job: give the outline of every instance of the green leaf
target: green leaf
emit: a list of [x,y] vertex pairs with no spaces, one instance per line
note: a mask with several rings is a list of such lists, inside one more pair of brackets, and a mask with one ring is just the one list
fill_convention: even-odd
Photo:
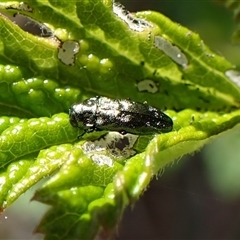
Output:
[[76,139],[78,133],[75,129],[70,126],[67,114],[61,113],[63,114],[57,114],[50,118],[43,117],[37,119],[33,118],[25,122],[21,123],[11,126],[4,131],[2,133],[0,137],[0,146],[1,150],[0,157],[1,158],[0,165],[1,168],[20,157],[24,156],[26,154],[30,154],[38,151],[54,144],[59,144],[68,141],[72,141]]
[[[44,216],[43,220],[40,225],[37,229],[37,232],[49,232],[49,234],[44,238],[49,239],[69,238],[88,239],[93,239],[99,229],[99,219],[103,224],[105,228],[109,227],[109,219],[114,219],[116,215],[112,206],[114,201],[111,198],[111,193],[108,186],[103,192],[103,188],[94,186],[87,186],[85,187],[73,188],[70,190],[60,191],[57,195],[53,195],[52,198],[46,201],[48,204],[52,199],[54,202],[54,207]],[[53,221],[52,219],[57,219]]]
[[[151,11],[145,11],[134,14],[128,12],[119,5],[109,0],[51,1],[29,0],[24,2],[0,1],[0,10],[11,16],[25,18],[29,25],[37,26],[40,33],[36,34],[14,23],[4,15],[0,14],[0,179],[0,201],[2,210],[9,206],[23,193],[46,176],[47,180],[32,198],[52,206],[43,218],[36,231],[44,233],[46,239],[94,239],[99,232],[104,231],[108,234],[112,232],[120,220],[125,207],[138,199],[146,188],[154,175],[183,155],[194,152],[217,136],[240,123],[240,101],[239,74],[232,64],[209,49],[197,34],[175,23],[159,13]],[[173,119],[174,127],[172,132],[150,136],[123,135],[116,133],[96,132],[82,136],[84,130],[75,128],[70,125],[67,113],[71,104],[97,94],[115,98],[130,98],[159,108],[168,109],[164,112]]]
[[[52,31],[58,39],[54,38],[39,38],[21,30],[13,23],[2,16],[0,36],[3,45],[2,54],[5,58],[11,55],[11,61],[18,65],[26,64],[32,71],[50,78],[57,79],[61,84],[84,88],[86,90],[112,97],[120,97],[127,98],[131,96],[134,100],[143,101],[147,100],[150,105],[179,109],[188,108],[197,108],[217,110],[239,106],[239,87],[232,83],[224,73],[228,70],[235,67],[223,58],[212,52],[208,48],[197,35],[189,30],[174,23],[161,14],[153,12],[141,12],[136,15],[147,20],[149,25],[141,32],[131,30],[126,22],[120,19],[113,13],[110,1],[100,1],[91,0],[87,1],[76,1],[75,7],[72,2],[62,0],[58,10],[54,1],[26,1],[33,11],[23,13],[42,23],[46,23],[52,26]],[[160,36],[168,42],[175,45],[187,59],[186,67],[179,64],[154,45],[155,39]],[[74,56],[74,50],[68,50],[75,58],[71,67],[62,63],[63,58],[58,56],[62,44],[73,40],[79,47],[79,52]],[[139,91],[139,83],[144,84],[144,80],[149,80],[156,85],[156,91],[153,95],[150,91],[146,93]],[[2,3],[2,8],[6,10],[6,3]],[[11,46],[14,41],[14,50]]]

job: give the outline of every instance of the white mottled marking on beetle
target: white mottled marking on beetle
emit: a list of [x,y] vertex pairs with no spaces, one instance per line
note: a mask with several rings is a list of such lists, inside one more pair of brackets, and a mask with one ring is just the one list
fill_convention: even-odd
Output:
[[121,101],[121,105],[122,111],[128,111],[129,107],[129,103],[125,102],[126,101]]
[[78,42],[69,40],[64,42],[63,42],[62,46],[59,48],[58,55],[58,59],[63,63],[66,65],[73,66],[75,62],[75,56],[79,51],[80,47]]
[[99,102],[99,110],[106,110],[104,109],[110,110],[108,109],[115,111],[118,107],[118,103],[113,101],[110,101],[112,100],[104,97],[100,99]]
[[226,76],[234,83],[239,87],[240,87],[240,72],[236,70],[232,70],[234,69],[230,70],[227,70],[225,73]]
[[148,79],[144,79],[146,80],[139,81],[137,84],[138,91],[142,92],[145,91],[153,94],[157,92],[158,92],[159,88],[158,87],[158,83],[154,82],[155,81]]
[[115,3],[114,1],[113,6],[113,13],[116,15],[128,25],[130,29],[135,30],[133,31],[141,32],[151,27],[153,26],[150,23],[143,19],[134,17],[133,13],[132,15],[128,10],[126,10],[124,6],[119,3]]
[[161,50],[169,57],[175,62],[185,68],[186,68],[188,64],[188,60],[184,53],[176,46],[173,46],[172,43],[162,37],[158,36],[155,36],[154,41],[154,46]]

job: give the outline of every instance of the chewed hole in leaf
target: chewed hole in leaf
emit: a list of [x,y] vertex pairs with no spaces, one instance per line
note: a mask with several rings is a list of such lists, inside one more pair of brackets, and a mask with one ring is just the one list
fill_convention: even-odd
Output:
[[4,15],[6,16],[13,22],[17,25],[23,30],[36,36],[39,36],[45,38],[53,38],[54,36],[54,32],[47,24],[43,23],[41,23],[27,16],[23,15],[19,13],[17,13],[12,17],[8,15]]

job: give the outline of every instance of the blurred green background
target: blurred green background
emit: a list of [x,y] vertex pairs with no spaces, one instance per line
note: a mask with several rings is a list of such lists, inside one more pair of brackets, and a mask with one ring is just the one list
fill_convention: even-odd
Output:
[[[153,180],[150,187],[139,201],[134,206],[127,209],[122,222],[119,227],[119,239],[240,239],[240,125],[220,136],[210,144],[204,147],[200,152],[196,153],[192,156],[186,156],[181,159],[171,166],[166,167],[163,175]],[[228,10],[222,5],[215,1],[211,0],[168,0],[132,1],[122,0],[121,2],[129,11],[149,10],[149,9],[157,11],[167,16],[174,21],[179,23],[198,33],[206,44],[214,51],[236,65],[240,66],[240,50],[239,45],[235,45],[231,43],[231,39],[233,32],[237,29],[237,25],[234,21],[232,12]]]
[[[151,185],[141,198],[134,205],[129,207],[126,212],[116,234],[117,239],[240,239],[240,126],[222,135],[200,151],[192,156],[184,157],[171,166],[167,167],[163,175],[152,181]],[[236,65],[240,65],[239,46],[231,44],[231,36],[237,28],[231,12],[218,3],[211,0],[121,0],[120,2],[131,12],[146,10],[154,10],[162,13],[174,21],[179,23],[198,33],[204,41],[212,50],[221,55]],[[32,235],[33,230],[45,211],[45,206],[38,203],[28,203],[34,193],[33,189],[25,194],[2,215],[0,221],[0,239],[41,239],[42,235]]]

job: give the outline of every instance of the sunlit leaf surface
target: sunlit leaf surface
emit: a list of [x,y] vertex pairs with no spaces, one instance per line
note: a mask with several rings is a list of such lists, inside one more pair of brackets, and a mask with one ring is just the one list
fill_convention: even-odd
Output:
[[[152,177],[167,165],[185,154],[192,153],[223,132],[240,123],[240,74],[231,63],[210,50],[197,34],[173,22],[159,13],[149,11],[130,13],[120,5],[109,0],[51,1],[28,1],[23,2],[0,1],[0,32],[0,207],[3,210],[16,200],[19,196],[43,178],[49,178],[46,182],[34,195],[33,199],[53,206],[43,218],[36,230],[45,234],[45,239],[93,239],[101,230],[110,235],[120,220],[125,207],[139,198],[148,185]],[[68,114],[68,109],[74,103],[95,95],[106,96],[114,98],[130,98],[135,101],[144,102],[163,110],[173,121],[173,130],[167,133],[148,136],[123,135],[116,133],[94,133],[83,136],[84,131],[70,126]],[[21,26],[16,24],[17,17],[27,21]],[[12,22],[8,17],[14,17]],[[28,24],[33,28],[27,29]]]

